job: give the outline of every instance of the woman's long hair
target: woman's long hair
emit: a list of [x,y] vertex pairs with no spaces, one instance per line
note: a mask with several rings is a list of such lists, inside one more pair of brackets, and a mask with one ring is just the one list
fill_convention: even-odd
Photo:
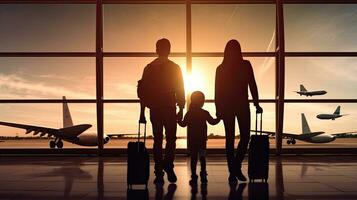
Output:
[[222,65],[226,67],[231,67],[239,65],[243,60],[240,43],[237,40],[233,39],[229,41],[228,42],[225,47],[223,60]]

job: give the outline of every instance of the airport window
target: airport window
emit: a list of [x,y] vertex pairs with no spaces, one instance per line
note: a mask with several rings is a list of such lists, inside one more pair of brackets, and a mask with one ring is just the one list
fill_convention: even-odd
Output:
[[341,4],[312,4],[308,5],[300,4],[289,4],[284,6],[285,35],[286,51],[301,51],[314,52],[318,51],[325,52],[342,52],[357,51],[357,37],[355,33],[356,32],[357,22],[356,18],[357,16],[357,5],[353,4],[349,4],[345,5]]
[[[346,137],[355,130],[356,113],[355,107],[357,94],[355,89],[357,73],[356,68],[357,60],[355,28],[357,8],[355,0],[327,1],[333,4],[326,4],[318,0],[259,0],[219,1],[209,0],[173,1],[169,0],[157,1],[124,1],[120,0],[106,1],[93,1],[69,0],[64,4],[49,0],[46,5],[41,1],[33,0],[20,4],[14,0],[9,0],[4,3],[0,2],[0,97],[1,121],[5,121],[57,128],[63,128],[63,104],[68,103],[74,124],[93,124],[85,131],[93,135],[104,136],[113,133],[112,143],[105,144],[106,149],[125,149],[128,141],[133,139],[130,134],[136,134],[139,114],[139,103],[136,92],[137,82],[141,77],[144,66],[155,58],[155,42],[160,38],[167,37],[172,43],[172,60],[180,65],[185,78],[185,89],[187,94],[195,90],[201,90],[207,95],[205,107],[214,117],[215,113],[214,98],[214,85],[215,69],[222,61],[224,47],[228,40],[234,38],[241,42],[244,57],[252,62],[259,91],[261,104],[264,109],[264,118],[263,129],[272,132],[271,148],[280,154],[285,147],[291,149],[295,146],[288,145],[285,138],[281,144],[280,137],[287,137],[283,133],[301,133],[304,126],[301,113],[304,113],[311,131],[323,131],[327,133],[347,133]],[[0,126],[0,145],[0,149],[17,148],[13,142],[15,137],[34,136],[35,130],[26,135],[24,130]],[[335,120],[321,120],[315,116],[323,112],[333,113],[339,104],[341,113],[351,114]],[[216,126],[209,126],[208,133],[213,137],[223,138],[224,134],[223,122]],[[301,91],[301,84],[308,90],[326,90],[326,94],[310,97],[296,93]],[[185,129],[178,128],[178,148],[186,149]],[[224,139],[208,141],[208,148],[224,149]],[[305,142],[297,148],[306,148],[306,152],[317,146]],[[251,105],[251,129],[255,128],[254,106]],[[49,138],[43,144],[30,146],[32,148],[48,148]],[[88,147],[66,143],[63,147]],[[148,135],[152,135],[151,124],[147,124]],[[28,148],[26,141],[21,140],[22,147]],[[89,147],[104,150],[100,142],[98,147]],[[323,147],[333,146],[325,143]],[[356,148],[352,144],[347,148]],[[147,110],[147,121],[150,115]]]
[[0,4],[0,44],[1,42],[0,51],[3,52],[87,52],[91,52],[95,50],[95,5],[51,4]]

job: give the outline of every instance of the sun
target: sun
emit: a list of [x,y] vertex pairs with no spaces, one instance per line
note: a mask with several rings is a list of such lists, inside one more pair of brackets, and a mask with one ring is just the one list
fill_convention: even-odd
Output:
[[195,91],[200,90],[198,91],[203,91],[205,90],[204,83],[204,73],[200,73],[199,71],[195,70],[193,70],[190,74],[186,72],[184,75],[185,89],[186,93],[189,94],[190,94]]

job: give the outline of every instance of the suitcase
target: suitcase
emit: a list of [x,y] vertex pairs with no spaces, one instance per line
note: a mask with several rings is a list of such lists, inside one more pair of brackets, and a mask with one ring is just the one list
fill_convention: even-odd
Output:
[[140,124],[139,122],[138,135],[138,141],[136,142],[129,142],[128,145],[127,169],[127,185],[128,189],[132,189],[132,185],[145,185],[145,188],[147,188],[148,181],[149,179],[150,165],[150,161],[148,152],[145,146],[146,138],[146,122],[144,125],[144,141],[140,143]]
[[267,182],[250,182],[248,185],[248,194],[249,200],[258,200],[256,199],[263,200],[269,200],[269,186]]
[[[258,131],[258,126],[257,128],[258,120],[258,113],[256,113],[255,132],[255,134],[251,136],[251,139],[249,145],[248,166],[248,171],[249,181],[251,182],[257,179],[260,179],[266,182],[267,182],[268,178],[269,164],[269,140],[268,135],[262,135],[262,114],[260,114],[260,131]],[[258,136],[258,132],[260,133]]]

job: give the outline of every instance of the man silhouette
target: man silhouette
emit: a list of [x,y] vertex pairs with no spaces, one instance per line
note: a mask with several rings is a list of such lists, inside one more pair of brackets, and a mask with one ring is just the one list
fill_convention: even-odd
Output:
[[[164,174],[163,169],[167,174],[168,181],[172,183],[176,182],[177,178],[173,169],[174,167],[173,161],[174,162],[176,143],[177,120],[181,121],[183,114],[183,109],[185,105],[185,95],[182,74],[180,67],[169,59],[170,49],[171,46],[169,40],[164,38],[157,41],[156,46],[156,52],[159,56],[145,67],[141,80],[139,83],[139,96],[142,106],[140,117],[140,122],[146,122],[144,112],[145,107],[150,108],[150,119],[153,128],[154,142],[153,146],[155,166],[155,177],[154,184],[164,184],[164,179],[163,178]],[[163,152],[162,148],[163,138],[163,130],[165,127],[166,141],[165,156],[163,159]],[[176,116],[176,104],[179,108],[179,112]]]

